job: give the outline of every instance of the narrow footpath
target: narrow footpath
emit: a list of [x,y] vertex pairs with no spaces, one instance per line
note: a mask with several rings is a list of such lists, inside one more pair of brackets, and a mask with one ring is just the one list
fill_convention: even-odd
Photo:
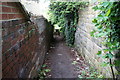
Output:
[[55,38],[55,40],[51,47],[49,51],[46,55],[44,64],[46,64],[48,69],[52,70],[47,74],[48,76],[46,77],[51,78],[77,78],[80,73],[79,71],[82,71],[84,69],[88,68],[88,67],[85,63],[83,58],[82,57],[78,57],[77,53],[76,52],[73,48],[68,47],[62,37],[58,36],[53,37]]

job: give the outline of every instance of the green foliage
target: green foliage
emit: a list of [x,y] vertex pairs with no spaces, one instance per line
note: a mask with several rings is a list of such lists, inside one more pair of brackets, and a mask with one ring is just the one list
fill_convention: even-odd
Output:
[[39,69],[38,79],[44,80],[46,77],[47,73],[51,71],[50,69],[46,69],[47,65],[46,64],[42,65],[42,67],[40,71]]
[[61,32],[62,32],[66,40],[66,41],[69,45],[73,45],[74,43],[75,34],[77,22],[78,22],[78,16],[79,18],[78,14],[78,10],[81,9],[82,9],[88,4],[85,2],[53,2],[50,4],[49,17],[50,15],[50,20],[53,25],[56,24],[60,27],[62,27],[60,31]]
[[104,78],[104,76],[99,73],[98,72],[94,67],[90,67],[89,71],[84,70],[84,72],[83,70],[79,76],[78,74],[78,78],[82,78],[91,79],[95,79],[95,80],[99,78]]
[[[101,51],[98,51],[97,55],[98,55],[105,59],[110,59],[110,60],[116,55],[112,53],[115,53],[113,52],[120,49],[120,2],[100,2],[102,3],[98,3],[100,4],[92,8],[96,11],[97,10],[99,10],[100,13],[99,14],[92,22],[95,24],[95,29],[91,32],[91,36],[96,37],[100,37],[104,39],[103,45],[104,44],[107,48],[108,49],[104,49]],[[109,62],[105,62],[101,65],[105,66],[109,65],[112,66],[117,64],[115,63],[111,63],[111,61]],[[102,51],[106,54],[102,55]]]
[[76,61],[73,61],[72,64],[75,65],[79,62]]

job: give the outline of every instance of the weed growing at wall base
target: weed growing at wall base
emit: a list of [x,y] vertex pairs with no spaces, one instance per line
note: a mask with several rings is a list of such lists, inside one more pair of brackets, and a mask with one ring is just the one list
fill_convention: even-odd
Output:
[[47,75],[47,73],[51,71],[50,69],[46,69],[46,66],[48,65],[44,64],[43,64],[40,70],[39,69],[38,79],[43,80],[48,77],[46,77]]
[[87,70],[83,70],[79,76],[78,74],[78,78],[79,78],[82,79],[80,78],[93,79],[97,79],[104,78],[104,76],[99,73],[94,67],[91,67]]

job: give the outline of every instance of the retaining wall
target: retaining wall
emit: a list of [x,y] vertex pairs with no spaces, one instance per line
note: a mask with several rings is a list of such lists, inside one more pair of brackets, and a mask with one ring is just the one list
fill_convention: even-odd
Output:
[[105,62],[105,60],[97,56],[96,53],[100,50],[106,47],[101,44],[102,40],[101,38],[94,38],[90,36],[90,33],[94,28],[95,27],[93,23],[92,22],[93,18],[95,18],[99,12],[94,11],[92,8],[92,7],[96,5],[93,3],[89,3],[88,7],[87,7],[83,10],[79,10],[79,20],[78,25],[75,36],[75,42],[76,48],[79,54],[81,54],[86,60],[87,61],[91,64],[91,66],[95,67],[99,72],[103,72],[101,73],[106,77],[112,77],[110,68],[109,66],[105,67],[102,67],[101,65],[104,60]]
[[43,62],[43,61],[45,54],[49,48],[50,42],[52,38],[53,27],[50,24],[45,18],[41,17],[39,19],[39,17],[32,22],[29,20],[27,15],[25,15],[25,11],[23,10],[22,6],[18,5],[21,3],[13,2],[2,2],[4,3],[0,3],[1,6],[0,7],[2,7],[1,13],[2,17],[0,21],[1,25],[2,33],[1,37],[2,37],[2,74],[2,78],[28,78],[35,77],[37,74],[37,72],[40,68]]

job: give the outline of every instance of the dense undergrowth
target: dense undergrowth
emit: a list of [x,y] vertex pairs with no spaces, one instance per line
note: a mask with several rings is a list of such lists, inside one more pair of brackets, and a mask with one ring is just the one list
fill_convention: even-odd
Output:
[[64,35],[65,39],[69,46],[72,46],[74,43],[76,29],[78,21],[78,16],[79,18],[78,11],[80,9],[84,9],[84,7],[89,3],[83,2],[52,2],[50,5],[49,15],[50,17],[49,19],[54,26],[55,24],[59,26],[60,28],[61,26],[60,32]]

